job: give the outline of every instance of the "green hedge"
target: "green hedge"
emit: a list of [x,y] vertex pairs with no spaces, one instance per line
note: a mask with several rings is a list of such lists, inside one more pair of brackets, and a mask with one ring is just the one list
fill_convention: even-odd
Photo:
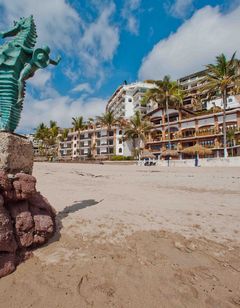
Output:
[[127,156],[115,155],[111,157],[111,160],[114,161],[126,161],[127,159],[127,161],[135,159],[131,156]]

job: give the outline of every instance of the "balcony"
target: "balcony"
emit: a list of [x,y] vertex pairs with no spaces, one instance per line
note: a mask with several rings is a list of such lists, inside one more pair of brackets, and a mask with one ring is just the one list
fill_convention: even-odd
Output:
[[87,156],[91,155],[91,151],[86,151],[88,152],[82,151],[80,151],[80,156]]
[[80,147],[90,147],[91,146],[91,142],[85,143],[81,142],[83,143],[80,143]]
[[110,144],[104,143],[97,143],[97,147],[112,147],[115,145],[112,143],[108,143]]
[[96,139],[97,137],[98,139],[101,138],[113,138],[114,136],[114,132],[112,131],[108,132],[110,133],[105,132],[107,133],[102,133],[102,135],[99,131],[96,135]]
[[110,148],[104,151],[101,151],[101,149],[97,149],[97,155],[103,155],[114,154],[114,149],[112,148]]
[[92,135],[90,134],[86,135],[80,135],[80,140],[85,140],[93,138],[92,137]]

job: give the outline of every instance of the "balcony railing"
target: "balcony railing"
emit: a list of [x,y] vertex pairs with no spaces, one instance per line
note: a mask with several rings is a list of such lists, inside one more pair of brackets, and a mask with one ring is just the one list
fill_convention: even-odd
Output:
[[88,136],[80,136],[80,140],[92,139],[90,138],[93,136],[89,135],[86,135]]
[[114,133],[112,133],[106,134],[108,133],[103,134],[97,133],[96,138],[113,138],[114,137]]
[[91,146],[91,142],[90,142],[86,144],[82,143],[81,142],[80,147],[90,147]]

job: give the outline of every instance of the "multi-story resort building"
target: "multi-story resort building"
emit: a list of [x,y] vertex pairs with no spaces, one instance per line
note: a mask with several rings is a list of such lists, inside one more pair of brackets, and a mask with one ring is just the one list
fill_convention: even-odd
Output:
[[[223,108],[223,103],[221,98],[217,97],[210,99],[210,100],[205,97],[205,95],[202,95],[200,90],[204,83],[204,78],[206,75],[207,70],[203,70],[187,76],[180,78],[178,82],[184,92],[183,106],[190,109],[195,111],[202,110],[210,110],[215,107]],[[233,95],[228,97],[228,103],[226,109],[230,109],[239,107],[239,96],[233,96]]]
[[131,143],[127,141],[123,141],[123,130],[119,127],[113,127],[112,129],[108,130],[102,127],[93,127],[80,131],[70,132],[65,140],[59,142],[59,157],[70,159],[79,159],[83,160],[89,158],[101,159],[105,158],[109,158],[114,155],[127,156],[131,156]]
[[[188,147],[195,145],[196,143],[212,149],[211,157],[219,157],[223,156],[223,103],[221,98],[217,97],[208,100],[201,95],[200,88],[203,84],[204,78],[206,71],[202,71],[180,78],[178,81],[185,93],[183,104],[183,108],[179,110],[175,109],[169,109],[169,124],[167,121],[167,115],[165,111],[157,106],[152,102],[145,105],[141,102],[147,90],[155,87],[154,83],[138,82],[119,86],[107,103],[106,111],[112,111],[115,117],[121,117],[127,120],[133,116],[136,111],[140,111],[143,116],[147,116],[153,124],[153,128],[150,133],[147,141],[145,145],[156,157],[162,154],[165,150],[169,148],[169,140],[171,149],[179,153],[179,157],[188,158],[188,154],[182,154],[182,150]],[[124,130],[118,127],[115,127],[108,131],[105,127],[95,126],[79,132],[70,132],[66,140],[59,142],[59,156],[74,159],[99,158],[108,158],[113,155],[132,156],[132,142],[123,140]],[[240,95],[232,95],[227,98],[226,115],[226,121],[227,129],[234,137],[228,138],[228,151],[230,155],[240,155]],[[168,125],[170,130],[170,136],[168,136]]]
[[[178,80],[178,83],[181,87],[184,92],[184,97],[183,104],[185,108],[189,108],[191,109],[195,107],[194,102],[199,94],[199,90],[201,86],[202,87],[204,78],[207,70],[203,70],[183,77]],[[196,108],[197,110],[197,105]]]
[[[153,124],[153,128],[150,134],[146,146],[157,156],[161,155],[169,146],[169,138],[171,149],[179,151],[179,157],[183,157],[188,158],[189,156],[180,153],[186,148],[195,145],[196,143],[208,148],[211,148],[213,157],[223,156],[223,100],[219,97],[215,97],[209,100],[202,94],[200,90],[204,82],[204,78],[206,74],[205,70],[180,78],[178,82],[184,92],[183,108],[179,110],[175,109],[169,109],[169,124],[167,121],[167,113],[159,107],[147,113],[147,115]],[[227,143],[229,155],[240,156],[240,95],[231,95],[227,98],[226,115],[226,121],[227,131],[231,133]],[[168,135],[168,126],[170,131],[170,139]]]
[[39,156],[41,151],[41,148],[43,144],[42,141],[35,138],[34,134],[29,134],[25,136],[32,144],[33,146],[34,156]]
[[[212,157],[219,157],[223,156],[223,111],[215,112],[211,112],[207,111],[199,113],[193,112],[185,108],[179,110],[173,109],[169,109],[169,119],[170,139],[168,135],[168,127],[167,116],[165,112],[159,108],[149,113],[150,120],[153,124],[154,128],[153,128],[146,145],[156,156],[161,155],[165,150],[169,148],[169,138],[171,149],[177,150],[180,154],[183,149],[194,145],[197,143],[212,150]],[[227,130],[234,134],[234,138],[228,141],[228,150],[230,155],[239,156],[240,154],[240,99],[234,96],[234,106],[238,103],[238,107],[230,109],[230,107],[226,112],[226,122]],[[189,158],[189,156],[184,154],[179,156],[184,158]]]
[[145,92],[149,89],[154,88],[154,84],[150,83],[142,82],[137,82],[126,85],[125,84],[118,87],[109,100],[106,107],[106,111],[112,111],[116,117],[122,117],[126,119],[130,118],[134,115],[136,111],[140,111],[141,114],[144,115],[147,113],[147,107],[142,102]]
[[[132,143],[129,141],[123,141],[124,130],[117,126],[108,131],[105,127],[96,126],[84,130],[80,132],[70,132],[65,140],[59,142],[59,157],[69,159],[105,158],[115,155],[126,156],[132,156]],[[127,85],[125,84],[118,87],[107,103],[106,111],[113,111],[115,117],[118,118],[129,119],[134,115],[136,111],[140,111],[142,115],[145,115],[149,109],[149,106],[144,106],[142,103],[142,99],[147,90],[154,87],[152,83],[137,82]]]

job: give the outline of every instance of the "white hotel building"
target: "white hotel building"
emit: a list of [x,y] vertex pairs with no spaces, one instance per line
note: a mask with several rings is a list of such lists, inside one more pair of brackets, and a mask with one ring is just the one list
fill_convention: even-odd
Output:
[[126,119],[130,118],[134,115],[136,111],[140,111],[143,116],[147,113],[147,106],[142,106],[142,100],[145,93],[148,89],[154,88],[154,84],[143,82],[136,82],[131,84],[123,85],[119,86],[113,94],[109,100],[106,107],[106,111],[112,111],[116,117],[122,117]]
[[59,142],[59,157],[70,159],[79,159],[84,160],[88,158],[93,158],[97,159],[104,158],[108,158],[114,155],[127,156],[131,156],[131,143],[123,140],[123,130],[118,127],[113,127],[111,130],[107,131],[107,129],[102,127],[95,127],[80,131],[70,132],[65,140]]
[[[123,156],[132,156],[132,145],[131,141],[123,141],[124,130],[119,127],[113,127],[108,133],[106,128],[98,126],[97,127],[91,128],[78,132],[70,132],[66,140],[59,142],[59,157],[70,159],[81,159],[83,160],[91,157],[98,158],[106,158],[114,155]],[[154,87],[153,84],[141,82],[138,82],[119,86],[109,100],[106,107],[106,111],[113,111],[116,118],[121,117],[125,119],[129,119],[134,115],[136,111],[140,111],[144,116],[147,112],[148,108],[147,106],[142,106],[141,102],[144,95],[147,90]]]

